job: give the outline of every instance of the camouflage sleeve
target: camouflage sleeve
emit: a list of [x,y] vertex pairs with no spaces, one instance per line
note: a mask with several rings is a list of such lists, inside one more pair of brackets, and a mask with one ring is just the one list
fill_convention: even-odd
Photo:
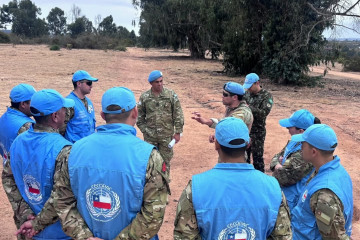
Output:
[[86,239],[93,236],[87,225],[78,211],[76,205],[76,199],[71,189],[70,180],[68,169],[68,159],[70,152],[69,148],[58,160],[54,177],[54,186],[51,194],[52,202],[53,206],[57,213],[60,219],[62,226],[64,232],[71,237],[75,239]]
[[295,184],[312,171],[313,167],[313,165],[304,161],[301,154],[301,150],[300,150],[289,155],[283,165],[283,167],[278,169],[274,171],[273,176],[278,180],[279,184],[283,187],[290,186],[294,184]]
[[146,173],[146,180],[143,197],[143,204],[140,211],[129,225],[121,231],[119,235],[115,239],[119,240],[128,239],[149,239],[157,234],[162,224],[165,212],[165,208],[168,200],[168,193],[170,194],[168,175],[168,173],[161,170],[164,162],[161,156],[157,150],[153,150],[150,156]]
[[267,116],[270,112],[272,108],[273,103],[273,99],[272,95],[268,92],[266,92],[262,97],[261,103],[257,106],[256,107],[252,105],[249,106],[251,110],[254,117],[256,116],[257,119],[263,119],[267,117]]
[[184,121],[184,117],[180,102],[176,94],[174,92],[173,97],[173,111],[172,116],[173,114],[173,121],[175,129],[175,133],[182,133],[183,131]]
[[12,207],[14,214],[14,218],[16,226],[18,227],[28,219],[26,218],[30,215],[35,215],[28,204],[26,203],[17,187],[11,168],[11,160],[9,159],[10,160],[6,161],[4,166],[3,167],[2,178],[2,182],[4,190]]
[[145,103],[143,97],[143,95],[141,95],[139,99],[139,101],[137,105],[138,109],[138,114],[137,123],[136,123],[138,127],[142,133],[146,133],[146,108]]
[[274,169],[277,164],[281,164],[280,157],[284,155],[284,149],[286,148],[283,148],[278,154],[274,155],[274,156],[271,161],[270,163],[270,167],[271,171],[274,171]]
[[[52,190],[52,192],[49,198],[44,205],[44,206],[40,212],[33,221],[33,228],[37,231],[41,231],[46,227],[54,223],[59,220],[56,210],[54,207],[53,202],[54,195]],[[55,173],[59,170],[59,166],[61,161],[63,161],[63,159],[67,157],[71,149],[71,146],[65,146],[60,152],[57,157],[55,165],[56,169]],[[55,184],[55,179],[54,182]]]
[[175,226],[174,231],[174,240],[191,239],[201,239],[200,233],[198,227],[195,212],[193,205],[192,198],[191,179],[188,184],[182,193],[179,200],[177,207],[175,220],[174,225]]
[[29,130],[32,124],[32,122],[28,122],[26,123],[20,127],[20,129],[18,131],[17,135],[19,135],[24,132],[28,130],[28,128]]
[[64,136],[66,131],[67,123],[74,117],[75,111],[73,107],[69,107],[71,108],[66,108],[65,119],[64,123],[65,123],[61,128],[60,126],[59,133]]
[[319,230],[324,240],[337,239],[345,240],[351,238],[346,234],[345,225],[345,219],[343,213],[343,206],[340,200],[335,193],[328,189],[320,189],[311,196],[310,203],[310,207],[316,218],[316,222]]
[[290,216],[290,211],[284,194],[282,192],[282,200],[281,205],[280,205],[278,214],[274,229],[271,234],[267,239],[270,240],[291,240],[292,238],[292,234]]

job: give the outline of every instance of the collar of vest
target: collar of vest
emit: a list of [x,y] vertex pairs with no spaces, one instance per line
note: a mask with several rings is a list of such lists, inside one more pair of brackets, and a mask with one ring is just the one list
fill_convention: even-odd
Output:
[[114,133],[121,134],[132,135],[136,136],[136,129],[132,126],[127,124],[119,123],[114,123],[110,124],[107,124],[99,126],[95,129],[97,129],[97,133]]
[[335,155],[333,160],[325,164],[320,167],[318,173],[325,171],[328,169],[332,169],[337,168],[340,164],[340,158],[336,155]]
[[217,163],[214,168],[215,169],[230,169],[247,170],[254,170],[254,166],[252,164],[244,163]]

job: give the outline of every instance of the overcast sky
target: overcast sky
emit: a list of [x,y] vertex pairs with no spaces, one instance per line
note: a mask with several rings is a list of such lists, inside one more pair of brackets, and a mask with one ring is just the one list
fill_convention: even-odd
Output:
[[[140,12],[139,10],[136,10],[132,4],[132,0],[76,0],[78,1],[70,0],[31,0],[36,6],[41,8],[42,14],[39,18],[46,18],[50,10],[55,7],[58,7],[62,9],[67,17],[67,23],[71,23],[71,9],[74,4],[81,9],[81,15],[84,16],[85,15],[95,26],[95,17],[100,14],[103,19],[111,14],[117,26],[121,26],[126,27],[129,31],[134,30],[137,35],[139,30],[138,23]],[[325,37],[329,38],[360,38],[360,34],[358,34],[350,30],[343,28],[337,28],[335,32],[333,31],[325,31],[324,33]],[[8,4],[10,0],[0,0],[0,5],[4,4]],[[131,26],[132,20],[136,20],[136,27]],[[360,15],[360,7],[357,7],[355,11]],[[349,26],[350,26],[350,23],[344,23]],[[360,29],[359,25],[357,29]]]

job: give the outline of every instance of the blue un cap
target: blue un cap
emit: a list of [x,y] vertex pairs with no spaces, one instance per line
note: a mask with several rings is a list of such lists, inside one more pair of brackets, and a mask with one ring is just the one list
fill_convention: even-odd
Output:
[[315,117],[309,111],[305,109],[302,109],[295,112],[288,118],[279,120],[279,124],[283,127],[289,128],[290,127],[295,127],[306,130],[309,127],[314,124],[314,121]]
[[[65,98],[59,93],[55,90],[51,89],[44,89],[37,92],[32,96],[30,106],[30,110],[33,116],[45,116],[53,113],[56,112],[63,107],[74,107],[75,103],[72,99],[69,99]],[[36,113],[35,113],[31,111],[31,108],[35,108],[35,109],[40,112]]]
[[[218,143],[223,146],[230,148],[241,148],[246,146],[249,142],[249,132],[248,128],[244,122],[240,119],[232,117],[227,117],[220,121],[217,125],[215,129],[215,137]],[[236,145],[232,144],[229,143],[232,141],[237,139],[241,139],[245,141],[244,143]]]
[[10,101],[16,103],[30,100],[33,95],[36,91],[32,85],[22,83],[12,88],[12,89],[10,92]]
[[150,83],[163,76],[162,72],[158,70],[155,70],[151,72],[148,78],[148,80]]
[[244,90],[245,89],[247,89],[251,88],[251,87],[253,84],[254,83],[258,81],[259,81],[259,76],[255,73],[251,73],[249,74],[245,77],[245,81],[243,85]]
[[[102,112],[106,113],[115,114],[126,112],[132,110],[136,105],[135,97],[132,91],[129,89],[125,87],[113,87],[106,91],[102,97]],[[119,107],[121,108],[119,109],[114,111],[108,110],[108,107],[112,105],[115,105]]]
[[238,83],[233,82],[229,82],[225,84],[224,83],[223,89],[232,94],[240,95],[244,95],[245,93],[245,91],[242,85]]
[[325,124],[315,124],[304,130],[306,131],[302,134],[293,135],[291,138],[292,141],[299,142],[306,142],[318,149],[326,151],[330,151],[335,150],[336,147],[338,142],[337,139],[336,135],[333,129],[327,125]]
[[77,70],[79,71],[76,71],[73,75],[72,81],[75,82],[83,80],[87,80],[97,82],[98,80],[99,79],[92,77],[87,71],[81,70]]

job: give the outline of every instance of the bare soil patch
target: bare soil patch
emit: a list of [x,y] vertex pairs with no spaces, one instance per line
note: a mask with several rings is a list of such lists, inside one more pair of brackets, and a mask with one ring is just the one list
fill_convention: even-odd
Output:
[[[38,90],[45,88],[52,88],[58,90],[61,94],[66,95],[72,90],[71,77],[76,70],[82,69],[86,70],[94,76],[99,78],[99,82],[95,83],[90,97],[95,105],[96,117],[99,125],[104,123],[100,116],[101,95],[109,88],[115,86],[126,86],[133,90],[138,100],[141,93],[150,87],[147,81],[148,74],[155,69],[162,70],[165,77],[165,86],[171,88],[179,95],[185,116],[185,125],[183,138],[175,147],[175,155],[172,160],[171,175],[172,180],[170,185],[172,194],[169,198],[165,219],[159,234],[161,239],[172,239],[173,225],[177,202],[182,191],[193,174],[205,171],[213,167],[217,161],[217,155],[212,144],[208,143],[208,137],[213,130],[192,120],[190,115],[194,111],[200,111],[204,116],[213,117],[221,117],[224,111],[224,107],[221,102],[222,85],[230,80],[243,83],[244,77],[232,78],[221,74],[222,66],[220,61],[212,60],[191,60],[187,51],[175,53],[169,50],[151,49],[147,51],[137,48],[131,48],[126,52],[120,52],[96,50],[74,50],[49,51],[48,46],[16,45],[0,45],[0,114],[4,113],[9,103],[9,93],[12,87],[17,84],[25,82],[31,84]],[[272,84],[266,79],[262,80],[264,88],[270,90],[274,98],[274,106],[267,120],[267,132],[264,157],[268,168],[271,157],[281,150],[289,138],[288,131],[278,124],[279,119],[287,117],[296,110],[306,108],[320,118],[322,122],[328,124],[334,128],[340,141],[336,153],[340,156],[342,163],[352,177],[354,190],[355,216],[353,223],[353,239],[360,239],[359,209],[360,205],[360,178],[359,173],[360,165],[356,162],[360,153],[359,143],[360,139],[360,74],[354,73],[343,73],[337,69],[333,69],[325,79],[323,87],[308,88],[288,87]],[[0,239],[14,239],[15,225],[13,224],[11,207],[1,186],[0,185],[0,211],[3,215],[0,219]],[[323,70],[320,66],[313,69],[314,74],[321,74]],[[139,131],[138,136],[142,137]]]

